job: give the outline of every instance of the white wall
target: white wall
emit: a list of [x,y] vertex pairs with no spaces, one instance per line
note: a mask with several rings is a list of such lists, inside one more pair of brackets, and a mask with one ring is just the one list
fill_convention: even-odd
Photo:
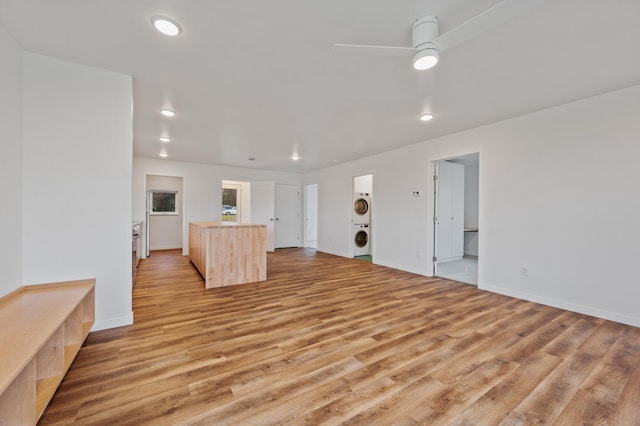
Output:
[[[351,178],[375,169],[375,231],[373,235],[376,263],[427,275],[431,272],[432,228],[429,219],[433,216],[431,161],[480,151],[480,210],[479,287],[490,290],[640,326],[640,314],[637,308],[640,292],[635,264],[640,255],[636,225],[640,203],[637,186],[640,181],[640,145],[637,141],[640,123],[636,116],[640,108],[640,85],[489,125],[304,175],[304,184],[319,183],[319,250],[344,255],[350,250]],[[529,278],[519,277],[523,266],[529,269]],[[414,198],[410,191],[420,189],[424,196]],[[398,210],[402,212],[402,221],[397,218]]]
[[19,46],[0,24],[0,150],[0,192],[2,196],[2,208],[0,208],[0,297],[21,286],[23,281],[22,274],[22,52]]
[[301,178],[300,174],[259,170],[246,168],[228,167],[204,164],[142,158],[135,157],[133,161],[133,220],[143,220],[145,213],[145,175],[156,175],[179,176],[184,177],[185,216],[185,227],[183,231],[183,255],[188,254],[188,223],[195,221],[208,221],[220,219],[221,205],[221,189],[223,180],[245,181],[265,181],[269,180],[284,183],[300,184]]
[[354,177],[354,193],[367,193],[372,194],[373,186],[373,174],[366,174],[368,175],[358,176]]
[[132,150],[132,106],[131,77],[25,52],[24,61],[23,135],[24,139],[23,165],[23,275],[25,284],[60,281],[94,277],[96,281],[96,320],[94,330],[113,327],[132,323],[131,293],[131,176]]
[[177,249],[182,248],[183,212],[182,193],[183,179],[179,177],[151,175],[147,177],[147,190],[176,191],[176,195],[177,215],[150,215],[150,232],[149,237],[150,241],[149,245],[151,250]]

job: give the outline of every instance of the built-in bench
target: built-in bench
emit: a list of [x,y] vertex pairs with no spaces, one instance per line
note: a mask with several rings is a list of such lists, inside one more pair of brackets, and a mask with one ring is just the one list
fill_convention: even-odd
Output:
[[12,425],[35,424],[41,416],[86,338],[94,322],[95,310],[95,279],[37,285],[23,286],[0,299],[0,425]]

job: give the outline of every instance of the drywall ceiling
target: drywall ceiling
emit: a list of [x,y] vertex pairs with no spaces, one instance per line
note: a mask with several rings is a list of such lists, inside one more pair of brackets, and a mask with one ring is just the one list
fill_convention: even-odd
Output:
[[[635,51],[640,39],[640,2],[636,0],[554,0],[545,2],[522,16],[493,28],[441,54],[437,68],[423,72],[414,71],[408,58],[346,54],[333,50],[334,43],[393,45],[411,45],[411,23],[421,15],[438,15],[441,34],[496,4],[500,0],[414,0],[392,1],[351,0],[295,1],[290,0],[186,1],[117,0],[101,1],[72,0],[0,0],[0,21],[25,50],[134,76],[134,156],[155,158],[165,148],[171,160],[198,162],[296,172],[305,172],[427,140],[436,137],[640,83],[640,57]],[[171,39],[156,32],[149,20],[156,14],[172,17],[183,26],[183,34]],[[178,115],[172,119],[160,117],[160,107],[174,108]],[[419,114],[429,111],[436,115],[428,124],[418,121]],[[157,139],[166,134],[174,140],[166,145]],[[297,162],[289,158],[294,151],[301,157]]]

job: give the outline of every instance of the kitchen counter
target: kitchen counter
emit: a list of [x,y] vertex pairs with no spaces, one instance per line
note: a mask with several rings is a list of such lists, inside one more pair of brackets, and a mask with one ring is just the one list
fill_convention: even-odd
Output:
[[230,222],[215,222],[192,222],[189,226],[189,258],[205,280],[205,288],[211,288],[262,281],[266,281],[266,225],[249,224]]
[[243,228],[260,227],[264,227],[266,230],[266,225],[253,224],[221,221],[205,221],[201,222],[191,222],[190,225],[192,224],[202,228]]

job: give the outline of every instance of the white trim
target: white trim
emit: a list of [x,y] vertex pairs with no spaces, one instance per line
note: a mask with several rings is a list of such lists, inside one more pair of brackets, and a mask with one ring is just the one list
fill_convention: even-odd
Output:
[[315,250],[319,252],[320,252],[337,256],[347,258],[353,258],[347,252],[347,254],[330,250],[326,250],[322,248],[319,247]]
[[[427,196],[433,197],[434,189],[434,184],[433,177],[435,173],[435,163],[439,161],[453,159],[463,156],[477,153],[479,162],[479,181],[478,200],[479,204],[478,211],[478,229],[484,229],[484,223],[483,198],[484,200],[483,187],[484,159],[482,146],[461,151],[456,151],[448,155],[440,155],[427,158]],[[432,261],[434,254],[434,246],[435,240],[433,218],[435,214],[434,201],[432,198],[427,204],[427,263],[426,267],[427,271],[434,271],[434,262]],[[478,253],[478,282],[479,284],[484,271],[484,256],[480,255],[484,252],[484,244],[485,238],[479,238]],[[433,276],[433,272],[429,272],[429,276]]]
[[372,263],[382,266],[394,269],[411,273],[423,276],[432,277],[432,275],[429,275],[425,269],[421,269],[409,267],[403,265],[399,265],[382,261],[382,262],[376,260]]
[[92,332],[125,326],[132,325],[134,317],[132,311],[129,315],[121,317],[102,320],[96,320],[93,325],[90,331]]
[[183,256],[188,255],[188,239],[189,235],[187,201],[187,177],[183,174],[174,174],[158,172],[151,172],[147,171],[142,174],[143,187],[142,185],[144,196],[143,206],[145,229],[145,234],[143,244],[143,254],[142,259],[146,259],[148,235],[146,235],[147,231],[146,208],[146,202],[147,192],[152,190],[147,190],[147,177],[150,176],[173,177],[182,179],[182,187],[180,193],[182,201],[182,248],[182,252]]
[[150,247],[151,252],[152,251],[157,250],[167,250],[178,249],[182,249],[182,247],[168,246],[161,246],[157,247]]
[[508,289],[498,286],[484,285],[478,287],[479,289],[508,296],[549,306],[595,317],[625,324],[637,327],[640,327],[640,317],[634,317],[595,308],[552,298],[532,294],[515,290]]

